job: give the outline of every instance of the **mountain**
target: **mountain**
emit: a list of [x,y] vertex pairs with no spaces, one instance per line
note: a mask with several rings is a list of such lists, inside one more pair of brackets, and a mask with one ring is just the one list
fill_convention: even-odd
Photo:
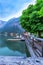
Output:
[[0,20],[0,32],[2,32],[3,28],[6,23],[5,21]]
[[24,31],[21,26],[19,20],[21,19],[19,18],[13,18],[11,19],[5,23],[2,24],[1,31],[0,32],[9,32],[20,33],[24,32]]
[[5,21],[0,20],[0,28],[2,28],[4,26],[5,22]]

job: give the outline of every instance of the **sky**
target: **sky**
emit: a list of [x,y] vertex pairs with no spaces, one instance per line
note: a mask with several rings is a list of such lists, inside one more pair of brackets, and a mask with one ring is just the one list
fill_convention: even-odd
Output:
[[22,11],[27,8],[29,4],[35,4],[35,0],[0,0],[0,20],[6,21],[14,17],[16,18],[22,15]]

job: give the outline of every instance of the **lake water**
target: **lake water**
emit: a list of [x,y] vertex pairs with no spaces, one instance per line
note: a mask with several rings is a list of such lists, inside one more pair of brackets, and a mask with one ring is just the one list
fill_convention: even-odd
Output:
[[0,36],[0,56],[22,56],[27,57],[25,56],[30,56],[30,54],[28,52],[27,48],[25,44],[25,41],[18,41],[12,42],[14,41],[10,42],[12,41],[6,41],[7,38],[4,36]]

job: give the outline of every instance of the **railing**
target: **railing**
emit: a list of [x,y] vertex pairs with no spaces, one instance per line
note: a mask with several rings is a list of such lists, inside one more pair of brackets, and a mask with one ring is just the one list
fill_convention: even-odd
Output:
[[43,57],[43,39],[35,37],[31,35],[29,36],[30,35],[25,35],[25,37],[29,42],[31,45],[34,52],[37,57]]
[[[41,53],[42,58],[43,56],[43,39],[39,38],[36,38],[36,39],[38,43],[37,44],[39,48],[41,50],[39,50]],[[40,46],[41,47],[39,47],[39,46]]]
[[38,56],[43,57],[43,39],[30,36],[29,35],[28,40],[30,41],[30,45],[31,44],[35,54]]

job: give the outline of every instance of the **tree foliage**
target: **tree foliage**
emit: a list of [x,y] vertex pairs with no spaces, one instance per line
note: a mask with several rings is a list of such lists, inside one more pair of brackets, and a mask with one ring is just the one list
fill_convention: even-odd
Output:
[[39,35],[42,31],[43,33],[43,0],[36,0],[36,4],[34,5],[29,5],[27,9],[23,10],[22,15],[20,18],[20,22],[23,28],[27,31],[34,33],[34,32],[38,32]]

